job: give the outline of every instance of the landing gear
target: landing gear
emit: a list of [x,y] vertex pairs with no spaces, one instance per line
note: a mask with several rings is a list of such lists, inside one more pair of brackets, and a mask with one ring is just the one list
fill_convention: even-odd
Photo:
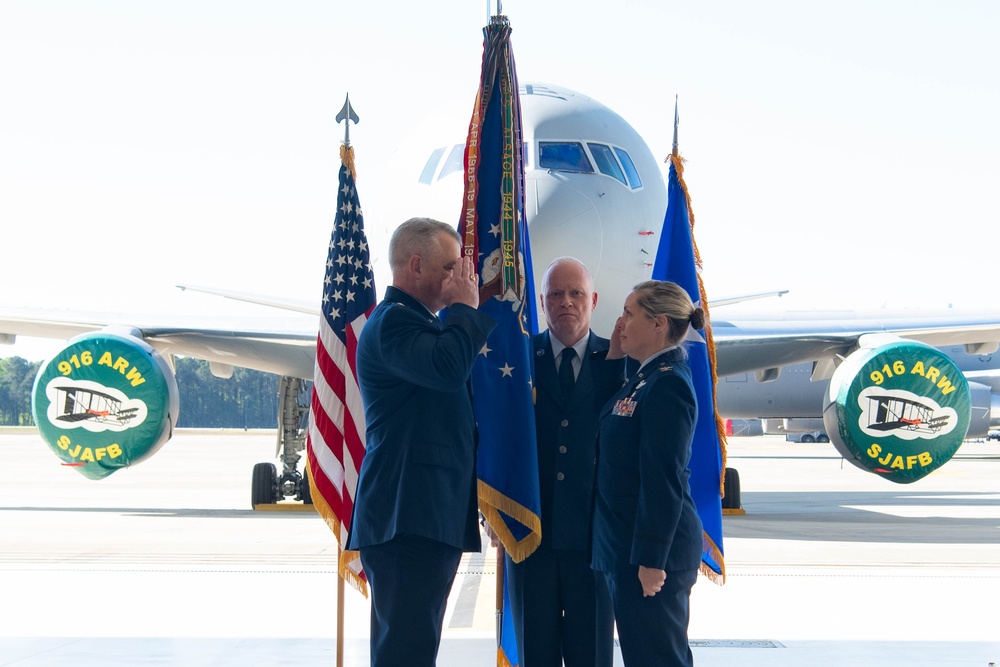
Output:
[[312,504],[307,476],[296,469],[305,449],[311,394],[309,384],[305,380],[283,376],[279,380],[279,400],[278,435],[275,455],[281,459],[282,471],[279,477],[274,463],[259,463],[254,466],[252,485],[252,499],[254,507],[261,504],[273,504],[290,496],[307,504]]
[[739,473],[736,469],[726,467],[724,474],[724,496],[722,500],[722,510],[737,510],[742,509],[741,501]]

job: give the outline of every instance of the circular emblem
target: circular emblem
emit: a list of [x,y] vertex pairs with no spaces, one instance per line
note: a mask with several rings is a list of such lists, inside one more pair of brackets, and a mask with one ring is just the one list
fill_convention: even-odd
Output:
[[824,414],[824,424],[839,452],[853,464],[895,482],[909,483],[922,478],[951,459],[963,442],[971,421],[971,404],[968,383],[960,370],[944,353],[924,344],[896,339],[892,342],[861,349],[848,357],[834,373]]
[[132,336],[102,332],[83,335],[70,340],[65,348],[42,366],[34,384],[32,405],[34,418],[41,436],[52,450],[64,463],[91,479],[100,479],[150,456],[169,439],[178,412],[179,398],[174,375],[160,355],[145,342]]

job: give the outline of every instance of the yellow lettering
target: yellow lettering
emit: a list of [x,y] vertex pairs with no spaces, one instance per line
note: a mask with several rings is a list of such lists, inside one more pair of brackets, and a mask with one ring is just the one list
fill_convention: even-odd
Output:
[[924,375],[925,371],[924,365],[922,361],[917,361],[916,363],[910,372],[912,374],[918,374],[922,376]]
[[95,449],[96,460],[100,460],[107,454],[107,448],[100,447]]
[[113,369],[118,371],[124,375],[129,365],[128,361],[122,357],[118,357],[114,364]]
[[126,379],[130,381],[133,387],[135,387],[145,382],[145,380],[142,376],[140,372],[133,366],[126,376]]
[[945,395],[955,390],[955,388],[946,376],[942,376],[941,381],[937,385],[938,388],[942,390],[942,394]]
[[879,453],[881,452],[881,447],[877,444],[872,444],[870,448],[867,451],[868,456],[872,458],[877,458]]
[[58,446],[62,449],[66,450],[71,442],[68,436],[62,434],[57,441]]
[[932,457],[929,452],[923,452],[918,455],[918,459],[921,465],[925,467],[933,462]]
[[885,465],[891,460],[893,456],[891,452],[889,452],[882,458],[877,460],[882,464]]
[[904,469],[903,459],[902,456],[896,456],[891,465],[892,468]]
[[82,455],[79,457],[81,461],[85,461],[94,462],[94,458],[92,450],[89,447],[84,449]]
[[918,458],[919,457],[912,455],[906,457],[906,465],[907,469],[912,469],[917,462]]
[[117,443],[113,443],[107,448],[109,456],[112,458],[116,458],[122,455],[122,449]]
[[933,383],[937,381],[940,375],[940,371],[935,366],[931,366],[927,371],[925,375],[926,379]]
[[111,368],[113,365],[111,353],[106,350],[99,360],[98,365],[105,365]]
[[73,458],[77,458],[82,448],[79,444],[72,450],[68,450],[69,455]]

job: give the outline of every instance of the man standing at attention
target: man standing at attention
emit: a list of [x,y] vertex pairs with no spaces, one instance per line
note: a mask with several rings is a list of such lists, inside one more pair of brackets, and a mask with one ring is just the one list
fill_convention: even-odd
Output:
[[[478,311],[479,287],[473,259],[461,256],[460,237],[453,227],[431,219],[415,218],[404,222],[392,235],[389,251],[393,281],[361,332],[357,353],[357,372],[365,413],[367,450],[361,467],[347,549],[358,549],[371,587],[371,663],[372,667],[434,666],[439,645],[446,604],[463,550],[473,552],[482,549],[477,520],[476,435],[469,384],[472,367],[496,322]],[[450,308],[444,323],[434,313],[446,307]]]
[[535,409],[541,508],[542,539],[539,548],[518,565],[509,560],[509,589],[521,667],[611,667],[613,658],[613,608],[603,577],[595,576],[589,565],[589,529],[600,407],[623,385],[624,365],[620,348],[608,355],[613,342],[597,336],[590,330],[591,316],[598,299],[589,270],[575,258],[563,257],[553,261],[544,274],[540,299],[548,330],[534,337],[536,399]]

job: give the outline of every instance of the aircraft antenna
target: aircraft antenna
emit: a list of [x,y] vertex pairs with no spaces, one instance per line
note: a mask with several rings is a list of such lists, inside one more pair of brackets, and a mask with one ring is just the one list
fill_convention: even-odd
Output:
[[356,125],[359,121],[359,118],[351,106],[348,93],[343,107],[336,117],[336,121],[338,122],[346,121],[345,126],[345,137],[343,142],[345,146],[350,146],[349,132],[350,124],[353,121]]
[[674,128],[673,135],[672,154],[675,158],[679,155],[678,136],[678,126],[679,122],[678,105],[678,95],[675,93],[675,107]]

